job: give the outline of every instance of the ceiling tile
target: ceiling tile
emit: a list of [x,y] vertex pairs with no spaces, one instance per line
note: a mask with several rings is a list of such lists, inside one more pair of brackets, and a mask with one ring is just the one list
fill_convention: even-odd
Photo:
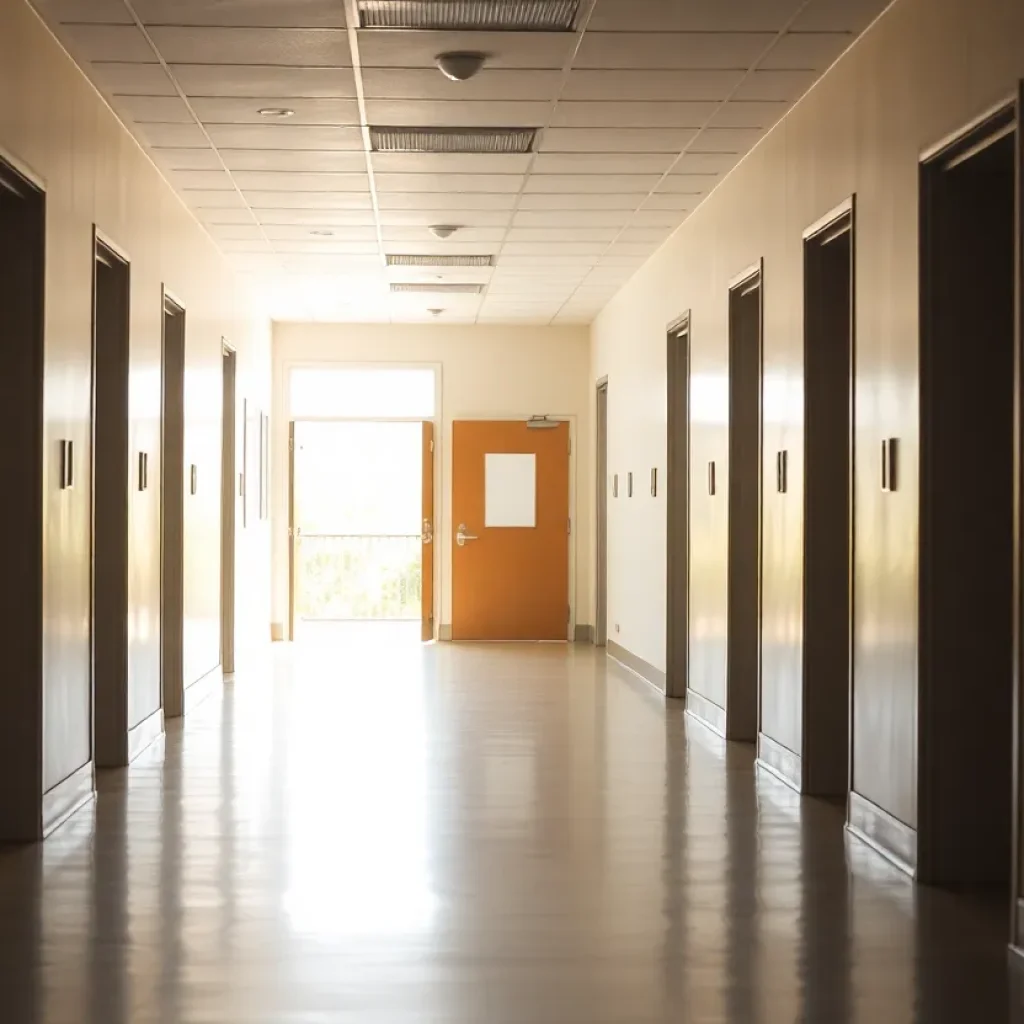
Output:
[[513,224],[517,228],[620,228],[630,222],[631,210],[593,211],[544,211],[522,210],[515,214]]
[[363,74],[364,91],[367,99],[400,99],[439,100],[464,103],[484,101],[550,101],[557,95],[561,82],[561,70],[504,70],[487,67],[479,74],[466,82],[453,82],[434,68],[424,69],[391,68],[380,69],[364,67]]
[[615,227],[593,227],[535,228],[513,227],[508,234],[508,242],[550,242],[599,243],[610,244],[617,236],[619,229]]
[[223,241],[231,241],[254,240],[264,241],[266,237],[261,227],[255,224],[210,224],[208,227],[211,235],[216,239]]
[[570,211],[607,210],[633,210],[639,207],[647,197],[647,192],[628,194],[538,194],[532,195],[528,193],[523,195],[520,202],[520,210]]
[[657,229],[638,227],[632,227],[623,230],[617,239],[617,248],[619,243],[634,243],[632,242],[660,245],[671,235],[673,229]]
[[223,170],[223,165],[215,149],[190,148],[180,149],[166,148],[168,149],[155,149],[151,151],[154,158],[160,166],[170,171],[183,170],[193,171],[206,170]]
[[618,242],[608,250],[608,254],[605,258],[611,260],[617,258],[646,258],[659,247],[653,243],[634,243]]
[[523,174],[528,170],[531,158],[530,154],[456,154],[452,153],[430,154],[404,153],[374,153],[371,160],[376,173],[426,173],[439,174],[448,173],[471,174]]
[[592,153],[539,153],[534,160],[533,171],[537,173],[571,174],[602,173],[608,174],[653,173],[661,174],[668,170],[675,157],[673,153],[657,154]]
[[254,209],[254,214],[260,223],[269,226],[318,227],[356,227],[373,228],[376,223],[372,209],[354,210],[263,209]]
[[366,193],[369,189],[368,176],[364,173],[337,174],[333,173],[311,174],[289,172],[285,173],[253,170],[241,170],[233,173],[234,180],[243,191],[323,192],[328,193]]
[[404,192],[409,193],[455,193],[467,192],[490,193],[518,193],[522,185],[523,175],[461,174],[417,174],[383,173],[375,176],[378,190],[382,193]]
[[61,34],[73,51],[89,61],[108,61],[159,64],[157,58],[142,32],[134,25],[103,25],[67,24],[62,27]]
[[123,24],[133,25],[134,21],[121,0],[45,0],[37,0],[37,6],[40,12],[57,23],[98,24],[110,25]]
[[162,96],[115,96],[113,101],[118,113],[134,122],[157,122],[195,125],[195,121],[185,102],[178,97]]
[[669,175],[658,184],[656,191],[660,193],[686,194],[693,195],[706,193],[716,186],[720,180],[717,175],[697,174],[674,174]]
[[644,128],[700,128],[715,112],[718,105],[714,102],[613,102],[569,101],[558,103],[552,122],[553,127]]
[[598,70],[575,70],[570,74],[561,98],[565,100],[634,101],[658,101],[670,96],[674,101],[723,101],[729,96],[744,76],[743,70],[696,71]]
[[368,100],[366,105],[368,122],[379,125],[476,127],[502,126],[507,127],[538,127],[546,123],[551,105],[545,102],[460,102],[405,99],[401,100]]
[[752,67],[774,39],[773,33],[730,32],[726,33],[704,32],[695,33],[658,31],[647,33],[642,32],[606,33],[589,31],[585,34],[573,64],[574,69],[657,69],[661,70],[746,69]]
[[771,128],[781,119],[790,108],[791,104],[787,101],[741,101],[730,102],[719,108],[709,123],[709,127],[734,128]]
[[234,253],[264,255],[273,255],[273,250],[269,243],[265,241],[253,239],[252,240],[221,241],[217,243],[224,253]]
[[361,129],[353,127],[338,127],[266,124],[254,125],[229,125],[211,124],[206,127],[211,140],[217,148],[318,150],[363,151],[363,142]]
[[788,32],[780,39],[759,66],[762,69],[812,69],[823,72],[851,45],[856,37],[850,33],[824,33]]
[[[381,194],[379,198],[380,209],[393,211],[422,210],[436,210],[440,204],[453,201],[456,197],[425,193],[409,193],[393,192]],[[516,193],[468,193],[457,196],[457,201],[460,207],[466,210],[512,210],[516,201]]]
[[675,162],[671,171],[676,174],[723,174],[731,170],[742,157],[742,154],[732,153],[688,153]]
[[358,125],[360,121],[357,101],[351,99],[259,97],[255,98],[223,97],[191,97],[190,105],[202,122],[210,123],[237,124],[268,124],[267,120],[259,112],[262,108],[291,108],[295,113],[284,122],[289,127],[300,125]]
[[669,210],[657,210],[649,209],[636,211],[630,221],[630,225],[637,228],[650,227],[675,229],[682,222],[683,214],[677,211]]
[[529,193],[542,193],[547,194],[566,193],[572,195],[587,193],[607,194],[616,192],[630,195],[650,192],[658,183],[660,175],[543,175],[533,174],[528,178],[525,191]]
[[307,172],[366,173],[365,153],[352,151],[310,150],[253,150],[225,148],[219,152],[229,170],[248,170],[290,172]]
[[[369,193],[286,192],[279,191],[247,191],[244,195],[250,207],[255,210],[263,209],[276,210],[297,209],[330,210],[372,210],[372,202]],[[204,205],[214,205],[212,202]]]
[[292,99],[305,98],[354,98],[356,93],[353,71],[347,67],[312,68],[277,66],[224,66],[216,64],[198,64],[179,63],[171,65],[171,72],[185,93],[190,96],[223,97],[253,97],[272,96]]
[[201,207],[195,210],[201,221],[208,225],[247,225],[255,223],[253,215],[247,208],[218,208]]
[[737,101],[757,100],[762,101],[794,101],[804,94],[817,78],[815,71],[803,70],[762,70],[758,69],[746,77],[732,98]]
[[219,210],[235,208],[245,208],[246,204],[242,196],[233,188],[229,190],[195,190],[183,189],[181,194],[190,207],[197,208],[206,207]]
[[312,239],[303,241],[278,241],[274,243],[274,251],[284,256],[293,254],[332,255],[365,255],[369,256],[379,252],[379,247],[376,240],[366,242],[344,241],[336,241],[332,239]]
[[741,129],[707,128],[687,148],[688,153],[747,153],[766,133],[761,129]]
[[[468,210],[464,208],[459,209],[425,210],[381,210],[380,214],[381,224],[386,227],[408,227],[425,228],[435,224],[455,224],[467,227],[489,228],[504,228],[511,222],[512,210]],[[460,197],[454,197],[457,202]]]
[[655,129],[601,129],[579,128],[552,128],[544,131],[541,137],[539,149],[543,152],[652,153],[679,153],[697,133],[688,129],[659,130]]
[[692,211],[700,201],[700,197],[691,196],[680,194],[662,193],[645,197],[643,204],[643,209],[649,211],[653,210],[664,211]]
[[159,25],[279,27],[345,27],[344,6],[336,0],[251,0],[224,2],[205,0],[133,0],[133,6],[140,19],[148,25]]
[[802,31],[844,31],[860,33],[890,4],[891,0],[814,0],[798,17],[793,25],[794,29]]
[[589,23],[590,31],[651,32],[711,32],[780,31],[800,6],[801,0],[729,0],[725,2],[680,2],[676,0],[600,0]]
[[152,122],[135,122],[134,127],[148,145],[156,147],[185,148],[194,148],[209,149],[210,141],[199,126],[194,124],[167,124]]
[[[415,226],[410,227],[392,226],[383,226],[382,235],[386,242],[421,243],[425,246],[433,245],[437,242],[425,227]],[[496,247],[505,237],[505,227],[497,227],[474,228],[462,226],[457,234],[458,243],[486,243]]]
[[89,74],[99,89],[108,95],[176,96],[177,93],[171,80],[159,64],[143,64],[112,61],[96,61],[89,66]]
[[181,171],[169,172],[170,181],[181,190],[232,190],[234,185],[229,174],[222,170],[210,170],[206,171]]
[[340,242],[377,242],[376,228],[372,226],[348,226],[334,225],[330,227],[302,225],[268,225],[264,223],[263,229],[267,237],[272,241],[309,241],[320,238],[328,241],[328,236],[313,235],[314,231],[328,230],[332,232],[331,238]]
[[[155,45],[168,63],[261,65],[266,64],[313,67],[345,67],[350,65],[351,58],[346,31],[339,29],[287,29],[220,28],[205,27],[155,27],[149,30]],[[106,59],[134,59],[120,55]]]
[[585,268],[596,264],[598,257],[575,256],[570,259],[563,255],[510,255],[502,254],[499,258],[499,267],[530,267],[535,268],[545,266],[568,269],[573,266],[581,268]]
[[433,68],[436,54],[448,51],[479,51],[488,53],[488,68],[493,69],[563,68],[572,53],[576,38],[573,33],[542,33],[520,32],[482,33],[463,32],[367,31],[358,32],[360,58],[363,68]]

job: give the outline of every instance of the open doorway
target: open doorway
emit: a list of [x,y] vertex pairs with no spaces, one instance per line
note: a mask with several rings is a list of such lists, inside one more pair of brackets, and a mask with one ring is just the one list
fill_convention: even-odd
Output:
[[92,385],[93,389],[92,560],[92,639],[95,760],[98,767],[119,767],[129,763],[129,729],[138,723],[129,720],[128,640],[129,424],[129,370],[130,274],[128,262],[98,236],[94,244]]
[[292,638],[298,640],[333,640],[358,636],[420,641],[424,610],[424,550],[431,550],[432,528],[423,511],[425,466],[424,423],[412,421],[298,421],[292,423]]
[[221,665],[223,674],[232,674],[235,670],[235,596],[236,518],[237,502],[243,488],[236,481],[236,393],[237,353],[225,343],[222,347],[222,454],[221,515]]
[[185,314],[183,307],[165,294],[163,306],[161,519],[161,674],[164,710],[167,717],[180,717],[184,712],[183,644],[184,640],[184,422]]
[[[39,839],[43,825],[41,814],[43,721],[42,716],[43,610],[43,503],[45,491],[66,484],[63,466],[56,458],[44,458],[43,421],[45,194],[6,162],[0,159],[0,337],[0,385],[4,391],[0,407],[0,429],[6,442],[0,445],[0,474],[6,493],[17,498],[0,503],[4,570],[0,578],[0,613],[9,642],[5,646],[5,682],[0,688],[0,799],[0,841],[31,841]],[[44,465],[51,466],[44,489]]]
[[667,681],[666,692],[669,697],[685,697],[688,683],[689,541],[689,399],[690,365],[690,328],[688,314],[669,328],[667,344],[667,449],[668,465],[667,488]]
[[[828,214],[804,234],[804,535],[802,743],[800,790],[823,797],[846,797],[849,787],[849,734],[851,687],[850,656],[852,520],[852,443],[854,215],[852,199]],[[785,490],[788,453],[779,452],[777,487]]]
[[759,712],[761,472],[762,314],[762,271],[760,262],[733,280],[729,294],[729,476],[728,509],[728,626],[725,734],[728,739],[754,742],[757,736]]
[[607,647],[607,554],[608,448],[608,380],[604,379],[598,383],[596,393],[596,536],[594,644],[599,647]]
[[1014,437],[1015,382],[1020,371],[1015,325],[1016,125],[1012,108],[984,122],[921,165],[921,469],[920,473],[918,875],[923,882],[1010,885],[1013,817],[1014,593],[1020,579],[1015,562],[1015,466],[1021,458]]

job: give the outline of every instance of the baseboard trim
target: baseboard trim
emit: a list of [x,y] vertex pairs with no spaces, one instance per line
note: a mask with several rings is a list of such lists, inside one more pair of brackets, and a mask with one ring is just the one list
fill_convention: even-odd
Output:
[[860,794],[851,791],[849,799],[849,816],[847,831],[873,849],[911,877],[915,877],[917,862],[917,832]]
[[127,737],[127,753],[128,763],[134,761],[138,756],[164,733],[164,716],[163,709],[158,709],[130,730]]
[[589,644],[593,642],[594,632],[593,626],[584,624],[577,624],[575,627],[575,642],[580,643],[585,643]]
[[212,695],[223,684],[223,673],[219,665],[188,686],[184,691],[183,708],[183,713],[187,714]]
[[42,838],[46,838],[69,819],[74,814],[93,799],[95,792],[95,777],[93,761],[90,761],[64,780],[53,787],[43,795],[41,820],[42,830]]
[[452,642],[452,628],[451,624],[440,624],[438,632],[438,642]]
[[693,690],[688,688],[686,694],[686,708],[687,714],[724,739],[725,738],[726,716],[725,709]]
[[757,767],[778,779],[798,793],[802,792],[802,758],[798,755],[762,732],[758,736],[758,748]]
[[643,679],[664,695],[666,691],[667,682],[665,672],[659,670],[644,660],[613,641],[608,640],[606,655]]

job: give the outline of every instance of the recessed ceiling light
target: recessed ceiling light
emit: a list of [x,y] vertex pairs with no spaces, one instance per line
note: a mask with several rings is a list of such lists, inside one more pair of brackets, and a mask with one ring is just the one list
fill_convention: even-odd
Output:
[[335,232],[331,230],[321,229],[314,229],[310,231],[310,234],[314,236],[327,237],[333,237]]
[[449,255],[427,254],[387,254],[386,261],[388,266],[425,267],[490,267],[494,265],[495,257],[488,255]]
[[293,109],[281,107],[268,107],[258,109],[259,115],[265,118],[272,119],[285,119],[294,116],[295,112]]
[[392,126],[370,126],[371,147],[374,152],[444,153],[470,154],[475,153],[525,154],[532,151],[538,132],[537,128],[483,127],[450,127]]
[[361,29],[393,29],[447,31],[543,31],[548,32],[573,31],[581,0],[357,0]]
[[482,294],[485,285],[474,283],[443,283],[437,284],[422,282],[396,282],[390,284],[390,292],[395,293],[426,293],[449,294]]

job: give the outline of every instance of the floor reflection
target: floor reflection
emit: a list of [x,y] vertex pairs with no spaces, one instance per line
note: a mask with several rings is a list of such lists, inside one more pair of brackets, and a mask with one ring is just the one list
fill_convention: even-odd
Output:
[[380,644],[369,631],[344,642],[283,646],[249,666],[125,772],[103,773],[99,800],[39,848],[0,851],[0,1020],[5,1024],[291,1024],[426,1022],[433,1024],[748,1024],[885,1024],[1023,1021],[1019,975],[1004,950],[1005,901],[914,888],[895,869],[843,835],[841,807],[800,799],[774,779],[754,776],[751,749],[723,743],[635,679],[584,648],[421,645],[413,638]]

